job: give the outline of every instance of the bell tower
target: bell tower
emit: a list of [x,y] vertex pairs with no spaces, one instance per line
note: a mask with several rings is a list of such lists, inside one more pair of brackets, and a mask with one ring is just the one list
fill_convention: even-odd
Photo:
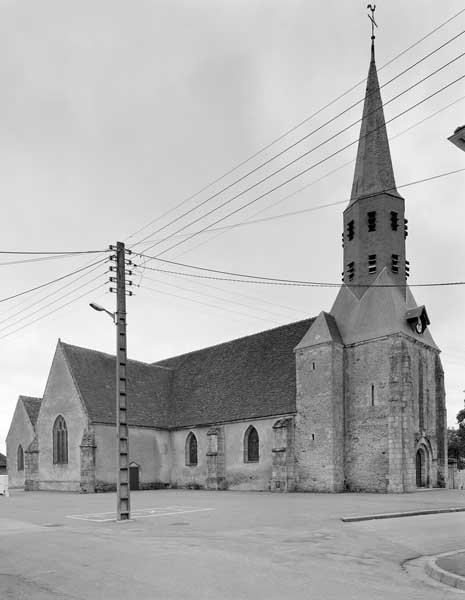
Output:
[[371,49],[371,55],[355,169],[350,202],[344,212],[343,220],[344,226],[343,237],[344,259],[343,282],[352,288],[355,295],[360,298],[385,267],[395,284],[402,286],[404,299],[406,282],[409,272],[405,254],[405,239],[407,235],[407,222],[404,216],[404,200],[397,191],[394,176],[376,67],[373,35]]

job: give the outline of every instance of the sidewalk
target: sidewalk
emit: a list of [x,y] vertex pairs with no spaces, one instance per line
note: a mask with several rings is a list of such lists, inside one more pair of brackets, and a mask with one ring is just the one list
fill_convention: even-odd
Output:
[[428,575],[441,582],[457,589],[465,590],[465,549],[440,555],[430,559],[425,565],[425,569]]

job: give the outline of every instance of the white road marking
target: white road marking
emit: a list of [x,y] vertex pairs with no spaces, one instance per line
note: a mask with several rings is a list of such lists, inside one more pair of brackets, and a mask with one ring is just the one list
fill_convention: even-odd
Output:
[[[216,510],[213,508],[200,508],[185,506],[174,505],[174,506],[157,507],[153,508],[133,510],[131,513],[131,521],[138,518],[169,516],[180,514],[209,511]],[[67,518],[97,522],[107,522],[116,520],[116,515],[114,511],[107,511],[109,512],[93,513],[89,513],[77,515],[68,515]],[[111,517],[107,518],[107,515],[112,515]]]

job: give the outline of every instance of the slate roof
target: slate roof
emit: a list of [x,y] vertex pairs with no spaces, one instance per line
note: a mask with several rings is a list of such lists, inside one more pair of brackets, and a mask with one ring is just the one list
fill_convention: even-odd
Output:
[[36,424],[41,404],[42,399],[41,398],[25,396],[21,395],[18,400],[22,401],[24,407],[34,428]]
[[[296,386],[294,350],[315,319],[307,319],[151,364],[128,360],[128,421],[130,425],[170,428],[284,414],[295,411]],[[115,357],[108,354],[59,342],[68,366],[91,419],[95,423],[115,424]]]
[[6,467],[7,465],[7,461],[6,456],[1,453],[0,454],[0,468]]
[[362,197],[375,194],[388,189],[390,194],[399,196],[396,187],[390,152],[380,91],[375,61],[373,44],[367,82],[362,121],[358,146],[350,204]]
[[294,350],[315,319],[306,319],[218,345],[161,361],[155,363],[173,369],[172,407],[170,421],[172,427],[186,426],[283,414],[295,411],[296,390]]
[[[115,356],[93,350],[79,347],[60,342],[68,366],[91,419],[95,423],[105,423],[112,424],[116,423],[115,398],[116,391],[115,374]],[[127,367],[128,373],[127,393],[130,399],[128,410],[128,424],[133,425],[155,427],[166,427],[168,423],[168,411],[171,393],[171,379],[172,375],[169,369],[129,359]]]
[[433,348],[438,349],[428,328],[421,335],[409,326],[406,316],[408,310],[418,306],[409,287],[406,286],[405,299],[400,288],[395,285],[386,267],[384,267],[371,286],[368,287],[360,299],[357,298],[350,287],[342,285],[331,310],[337,323],[345,345],[399,333],[403,333],[418,340]]

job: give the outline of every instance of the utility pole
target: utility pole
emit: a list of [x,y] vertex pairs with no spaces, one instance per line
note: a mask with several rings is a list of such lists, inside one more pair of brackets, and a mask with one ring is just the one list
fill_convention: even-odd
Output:
[[115,319],[116,329],[116,413],[117,457],[117,521],[130,520],[129,454],[128,426],[127,417],[127,350],[126,327],[126,272],[125,243],[117,242],[116,247],[111,245],[110,250],[116,250],[116,267],[111,267],[111,271],[116,271],[116,278],[110,276],[110,281],[116,282],[116,288],[110,287],[110,291],[117,294]]

